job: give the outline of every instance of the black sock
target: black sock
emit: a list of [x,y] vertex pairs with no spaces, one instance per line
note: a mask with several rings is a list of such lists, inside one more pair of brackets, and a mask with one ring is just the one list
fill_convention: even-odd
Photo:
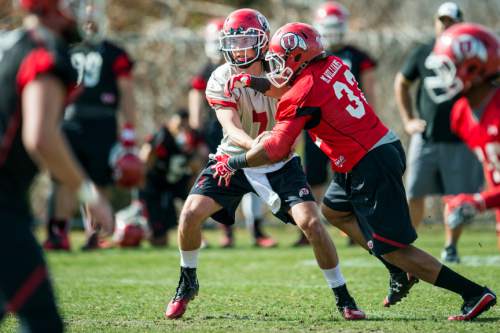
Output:
[[52,236],[58,235],[58,236],[66,233],[68,226],[68,222],[66,219],[62,219],[50,218],[47,224],[47,228],[49,237]]
[[392,264],[387,261],[381,256],[377,255],[376,258],[380,260],[388,270],[391,273],[395,273],[393,274],[399,273],[403,273],[405,272],[398,267]]
[[222,227],[224,231],[224,232],[227,237],[232,239],[233,237],[233,227],[228,225],[222,225]]
[[264,234],[261,228],[262,222],[262,220],[258,218],[257,217],[254,221],[253,228],[253,235],[255,239],[258,238],[264,237]]
[[435,286],[443,288],[451,291],[461,295],[463,299],[468,299],[468,298],[480,295],[483,291],[484,288],[474,282],[469,280],[461,275],[448,268],[447,266],[443,265],[434,284]]
[[337,304],[342,303],[343,303],[344,300],[348,299],[352,298],[351,297],[348,291],[346,284],[344,284],[340,286],[332,289],[334,293],[336,301]]

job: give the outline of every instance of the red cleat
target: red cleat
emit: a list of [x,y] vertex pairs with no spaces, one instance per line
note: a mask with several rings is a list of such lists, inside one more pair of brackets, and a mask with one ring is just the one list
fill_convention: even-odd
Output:
[[220,247],[223,248],[233,248],[234,246],[234,239],[233,237],[229,237],[225,235],[221,240],[220,243]]
[[344,319],[349,320],[361,320],[366,319],[366,315],[365,314],[362,310],[349,308],[348,307],[344,307],[341,313]]
[[272,248],[277,246],[278,244],[273,238],[269,237],[259,237],[255,239],[255,245],[256,247],[267,248]]
[[461,310],[463,314],[451,316],[447,320],[454,321],[467,321],[472,320],[496,304],[496,295],[492,291],[485,287],[482,294],[465,301],[462,306]]
[[196,275],[196,268],[191,268],[181,267],[181,273],[179,283],[177,288],[176,293],[172,300],[168,303],[167,308],[165,312],[165,317],[169,319],[176,319],[181,318],[187,309],[187,306],[190,301],[193,300],[198,293],[199,287],[198,281]]
[[49,237],[43,244],[43,248],[48,251],[71,251],[69,238],[67,234],[63,234],[65,235],[55,236]]
[[170,319],[176,319],[181,318],[187,309],[187,306],[190,300],[191,299],[177,299],[179,300],[172,299],[168,304],[166,309],[165,316]]
[[350,295],[345,284],[344,285],[333,289],[335,295],[336,301],[336,305],[338,310],[344,319],[349,320],[362,320],[366,318],[365,313],[359,309],[354,299]]

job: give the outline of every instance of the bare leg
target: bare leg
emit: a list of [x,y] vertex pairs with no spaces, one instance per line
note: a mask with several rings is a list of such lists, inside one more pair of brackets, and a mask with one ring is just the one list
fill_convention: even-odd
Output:
[[211,215],[221,209],[221,206],[212,199],[206,196],[193,194],[188,196],[184,204],[180,214],[178,230],[178,242],[180,250],[187,251],[196,250],[201,247],[201,225]]
[[412,198],[408,200],[409,205],[410,215],[412,223],[412,224],[416,230],[418,227],[421,223],[423,219],[425,210],[425,197],[420,197],[418,198]]
[[348,212],[336,211],[323,204],[321,206],[321,211],[324,216],[328,222],[339,229],[345,233],[358,244],[367,250],[369,250],[367,245],[366,240],[356,220],[356,218],[352,212]]
[[325,228],[321,223],[317,206],[314,202],[305,202],[294,205],[291,209],[291,213],[297,225],[305,235],[311,244],[318,264],[321,269],[330,269],[336,267],[338,264],[338,256],[334,245],[328,233]]

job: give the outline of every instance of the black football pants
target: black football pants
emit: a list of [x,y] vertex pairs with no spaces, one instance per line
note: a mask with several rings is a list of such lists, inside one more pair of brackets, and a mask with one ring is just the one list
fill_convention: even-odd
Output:
[[41,248],[37,242],[30,228],[30,222],[28,218],[0,210],[0,321],[5,313],[13,313],[19,316],[23,332],[63,332],[62,320],[57,310],[54,296],[46,265]]

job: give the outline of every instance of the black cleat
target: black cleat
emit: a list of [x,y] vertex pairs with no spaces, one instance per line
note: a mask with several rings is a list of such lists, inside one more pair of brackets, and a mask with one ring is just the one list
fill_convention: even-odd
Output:
[[449,245],[442,250],[441,254],[441,258],[442,262],[449,263],[460,263],[460,258],[457,251],[456,246],[452,245]]
[[496,304],[497,299],[495,294],[485,286],[483,292],[479,295],[464,301],[461,310],[462,314],[450,316],[447,320],[454,321],[467,321],[472,320]]
[[181,271],[179,283],[175,295],[168,305],[165,314],[166,317],[170,319],[176,319],[181,317],[185,312],[187,308],[188,303],[192,300],[197,296],[199,289],[199,285],[196,274],[196,268],[181,267]]
[[337,308],[344,319],[349,320],[362,320],[366,318],[366,316],[364,312],[358,308],[354,300],[350,295],[347,289],[345,284],[341,286],[333,289],[334,295],[335,295],[336,303]]
[[398,273],[390,273],[389,287],[388,294],[385,298],[383,303],[385,307],[389,307],[399,302],[408,295],[409,291],[414,284],[418,283],[419,280],[415,277],[411,275],[404,272]]

